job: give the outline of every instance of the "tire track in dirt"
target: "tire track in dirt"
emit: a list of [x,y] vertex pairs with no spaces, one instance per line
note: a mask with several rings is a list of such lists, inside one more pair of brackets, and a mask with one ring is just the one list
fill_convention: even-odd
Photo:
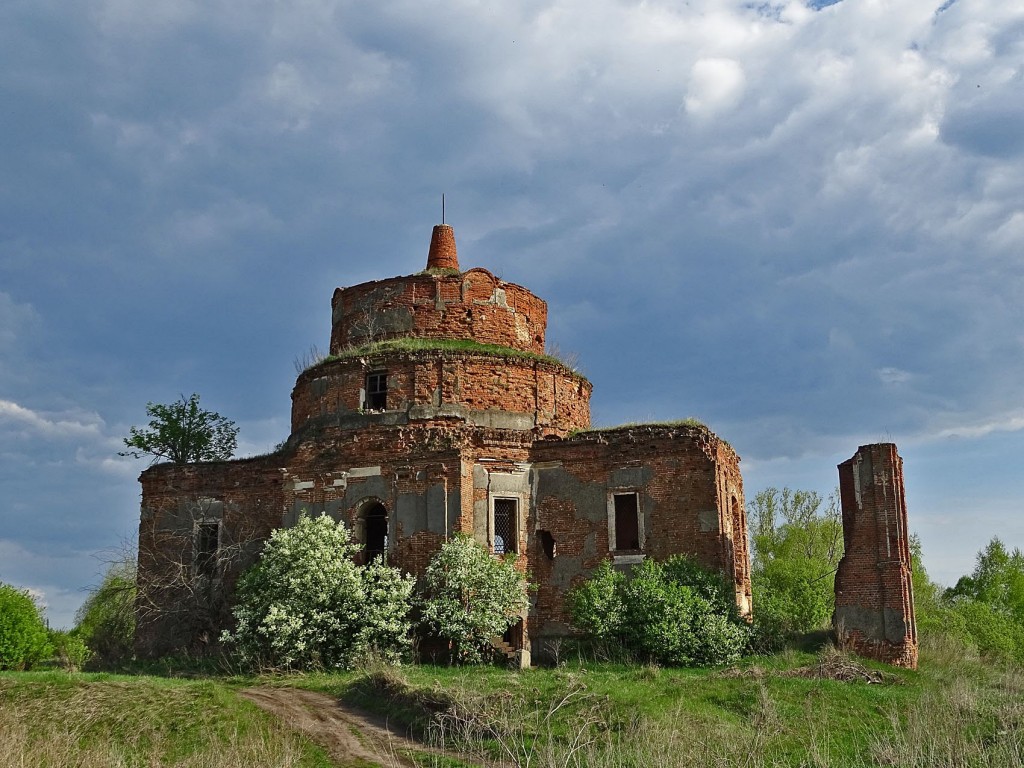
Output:
[[437,751],[411,739],[390,728],[385,720],[376,718],[348,707],[337,699],[326,694],[295,688],[279,687],[259,687],[241,690],[239,695],[281,719],[284,724],[303,733],[326,750],[331,757],[341,765],[364,761],[387,768],[415,768],[415,763],[406,755],[409,750],[433,753]]

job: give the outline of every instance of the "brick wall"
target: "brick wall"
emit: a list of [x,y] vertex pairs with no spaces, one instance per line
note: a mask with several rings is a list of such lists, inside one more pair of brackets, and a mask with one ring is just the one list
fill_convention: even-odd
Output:
[[[614,430],[583,433],[564,441],[537,442],[532,455],[538,475],[535,519],[531,527],[536,540],[530,544],[531,568],[541,583],[536,599],[534,627],[540,635],[564,635],[569,624],[564,605],[564,592],[584,579],[601,561],[618,556],[624,562],[638,555],[662,560],[674,554],[689,554],[706,567],[719,570],[736,581],[737,605],[749,609],[750,582],[739,458],[731,448],[704,427],[645,425]],[[609,494],[637,492],[644,531],[642,550],[612,553],[609,534]],[[544,551],[537,531],[544,531],[553,538],[557,555],[551,559]],[[736,497],[739,526],[734,526],[732,498]]]
[[524,287],[498,279],[486,269],[476,268],[457,275],[422,274],[388,279],[335,290],[332,302],[331,354],[339,354],[344,348],[400,337],[467,339],[538,353],[544,353],[547,304]]
[[[183,647],[201,652],[205,646],[215,642],[221,628],[228,625],[230,600],[239,574],[253,562],[264,539],[282,523],[282,475],[272,458],[188,465],[160,464],[141,473],[142,497],[139,533],[139,598],[137,602],[137,653],[156,656]],[[220,558],[214,578],[201,577],[196,573],[194,559],[198,524],[219,522]]]
[[839,466],[845,552],[835,578],[836,602],[834,621],[840,644],[862,655],[895,665],[916,668],[918,652],[902,462],[893,443],[861,446],[853,457]]
[[195,521],[181,511],[192,500],[214,501],[229,540],[245,540],[246,550],[222,580],[224,603],[205,629],[170,619],[140,623],[140,653],[155,653],[191,643],[205,630],[207,640],[231,623],[227,608],[239,570],[249,564],[272,529],[293,524],[301,513],[326,514],[345,522],[357,540],[362,540],[365,510],[378,502],[386,509],[390,563],[419,576],[445,539],[460,531],[492,545],[491,496],[520,498],[517,568],[530,573],[538,587],[521,632],[552,637],[570,632],[563,604],[565,592],[611,555],[609,535],[609,492],[638,493],[645,536],[643,550],[613,553],[662,559],[678,552],[694,556],[704,565],[732,575],[737,583],[737,602],[750,591],[738,458],[729,446],[703,427],[635,427],[536,441],[532,432],[467,426],[459,420],[436,419],[402,425],[370,424],[352,430],[328,423],[308,431],[277,454],[256,460],[185,466],[158,465],[143,473],[143,516],[140,528],[140,573],[155,575],[174,561],[187,567]]
[[448,405],[460,406],[475,412],[498,411],[530,415],[529,421],[515,426],[528,429],[541,428],[541,434],[563,434],[590,426],[589,401],[592,387],[585,378],[556,363],[533,359],[473,352],[444,352],[424,350],[413,352],[392,352],[365,358],[330,361],[308,370],[299,376],[292,394],[292,432],[297,432],[312,420],[328,416],[360,413],[367,374],[372,371],[387,371],[387,410],[407,412],[416,406],[434,409]]
[[[344,521],[360,543],[371,529],[384,540],[377,513],[384,507],[389,562],[418,576],[447,537],[463,531],[489,547],[494,543],[493,499],[519,499],[516,565],[539,585],[530,611],[517,633],[519,643],[530,634],[563,635],[569,632],[563,601],[565,592],[605,559],[618,556],[617,568],[644,558],[688,554],[734,579],[738,606],[749,611],[750,583],[739,456],[705,427],[650,425],[569,435],[589,427],[591,383],[561,363],[508,353],[446,350],[384,351],[353,358],[351,348],[394,338],[465,339],[543,354],[548,305],[523,287],[502,281],[483,268],[447,275],[445,265],[456,265],[453,233],[441,227],[449,245],[431,250],[433,272],[336,289],[332,302],[331,353],[340,357],[300,373],[292,394],[292,434],[279,452],[257,459],[184,466],[157,465],[144,472],[139,561],[140,583],[154,584],[139,612],[138,649],[143,656],[213,643],[222,627],[230,626],[230,604],[238,574],[253,561],[272,529],[293,525],[302,513],[325,514]],[[610,551],[609,518],[613,493],[637,494],[644,545],[636,551]],[[197,525],[207,532],[217,522],[223,560],[215,577],[195,582]],[[385,409],[364,409],[367,375],[387,372]]]

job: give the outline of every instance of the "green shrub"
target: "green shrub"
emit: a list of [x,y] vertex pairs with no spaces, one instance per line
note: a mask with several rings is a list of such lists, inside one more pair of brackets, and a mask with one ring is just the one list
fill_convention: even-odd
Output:
[[943,590],[930,580],[921,562],[921,545],[916,536],[911,538],[915,608],[919,636],[924,644],[930,636],[943,637],[971,645],[984,656],[1024,662],[1024,554],[1018,549],[1009,552],[997,537],[978,552],[975,567],[971,575],[962,577],[953,588]]
[[91,652],[91,664],[101,667],[116,666],[132,657],[135,629],[136,567],[134,559],[126,558],[109,566],[99,587],[91,593],[76,614],[76,633]]
[[691,666],[727,663],[738,659],[749,639],[749,628],[736,614],[735,605],[728,592],[728,586],[720,575],[702,568],[689,558],[674,556],[662,564],[649,559],[634,567],[629,579],[618,573],[606,562],[596,569],[592,577],[572,590],[566,600],[574,626],[597,640],[616,640],[623,648],[642,660],[677,666]]
[[460,534],[446,542],[432,559],[425,572],[420,605],[424,622],[431,633],[450,642],[454,658],[463,663],[478,663],[486,657],[492,638],[499,637],[523,615],[527,608],[527,583],[524,575],[514,568],[514,554],[502,558],[493,556],[481,545],[468,536]]
[[986,656],[1008,660],[1014,659],[1024,663],[1024,629],[1011,615],[988,603],[967,598],[955,598],[949,613],[954,617],[958,617],[981,654]]
[[843,553],[842,525],[837,493],[825,501],[818,493],[799,490],[767,488],[756,495],[749,506],[751,541],[751,568],[755,629],[755,648],[766,651],[775,650],[794,636],[817,631],[830,626],[834,609],[834,574]]
[[408,615],[413,580],[384,565],[356,566],[352,557],[361,547],[351,542],[348,530],[325,515],[314,518],[303,515],[293,528],[274,530],[258,561],[239,581],[234,615],[237,627],[234,633],[225,632],[221,639],[237,648],[242,661],[250,666],[292,669],[346,668],[371,651],[393,660],[408,651],[410,644]]
[[414,579],[404,576],[395,568],[387,566],[379,557],[360,570],[366,600],[362,616],[362,625],[356,646],[368,650],[385,661],[397,662],[409,650],[411,625],[409,617]]
[[0,582],[0,669],[28,669],[37,663],[48,659],[52,652],[47,630],[39,608],[28,592]]
[[602,643],[614,642],[620,644],[623,624],[623,590],[626,580],[624,574],[614,569],[609,560],[604,560],[593,572],[589,578],[570,591],[566,598],[566,603],[575,627],[593,639]]
[[49,641],[53,649],[54,660],[59,667],[70,672],[80,671],[93,654],[77,631],[49,630]]

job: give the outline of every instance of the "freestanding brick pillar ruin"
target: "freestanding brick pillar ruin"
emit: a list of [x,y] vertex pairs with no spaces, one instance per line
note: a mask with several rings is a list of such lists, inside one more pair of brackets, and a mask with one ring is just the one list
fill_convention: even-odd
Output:
[[845,552],[836,575],[834,624],[840,645],[864,656],[897,666],[916,668],[918,656],[902,463],[894,443],[879,443],[860,447],[852,458],[838,466],[839,473]]

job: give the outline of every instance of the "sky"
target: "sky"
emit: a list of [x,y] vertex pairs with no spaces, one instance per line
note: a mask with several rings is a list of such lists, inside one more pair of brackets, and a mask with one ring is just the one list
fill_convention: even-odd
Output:
[[1024,547],[1024,7],[1021,0],[870,0],[746,2],[727,0],[382,0],[372,3],[349,0],[5,0],[0,18],[0,580],[34,590],[54,626],[66,626],[110,559],[137,532],[142,461],[117,456],[129,427],[146,422],[145,405],[199,392],[204,406],[238,422],[241,455],[265,452],[287,436],[296,357],[328,346],[333,288],[421,270],[444,192],[463,267],[483,266],[549,301],[548,346],[574,357],[593,383],[594,425],[698,417],[739,451],[748,500],[768,485],[831,492],[837,467],[863,444],[893,441],[904,457],[910,527],[920,535],[929,574],[947,585],[972,569],[976,552],[997,534],[1010,547]]

